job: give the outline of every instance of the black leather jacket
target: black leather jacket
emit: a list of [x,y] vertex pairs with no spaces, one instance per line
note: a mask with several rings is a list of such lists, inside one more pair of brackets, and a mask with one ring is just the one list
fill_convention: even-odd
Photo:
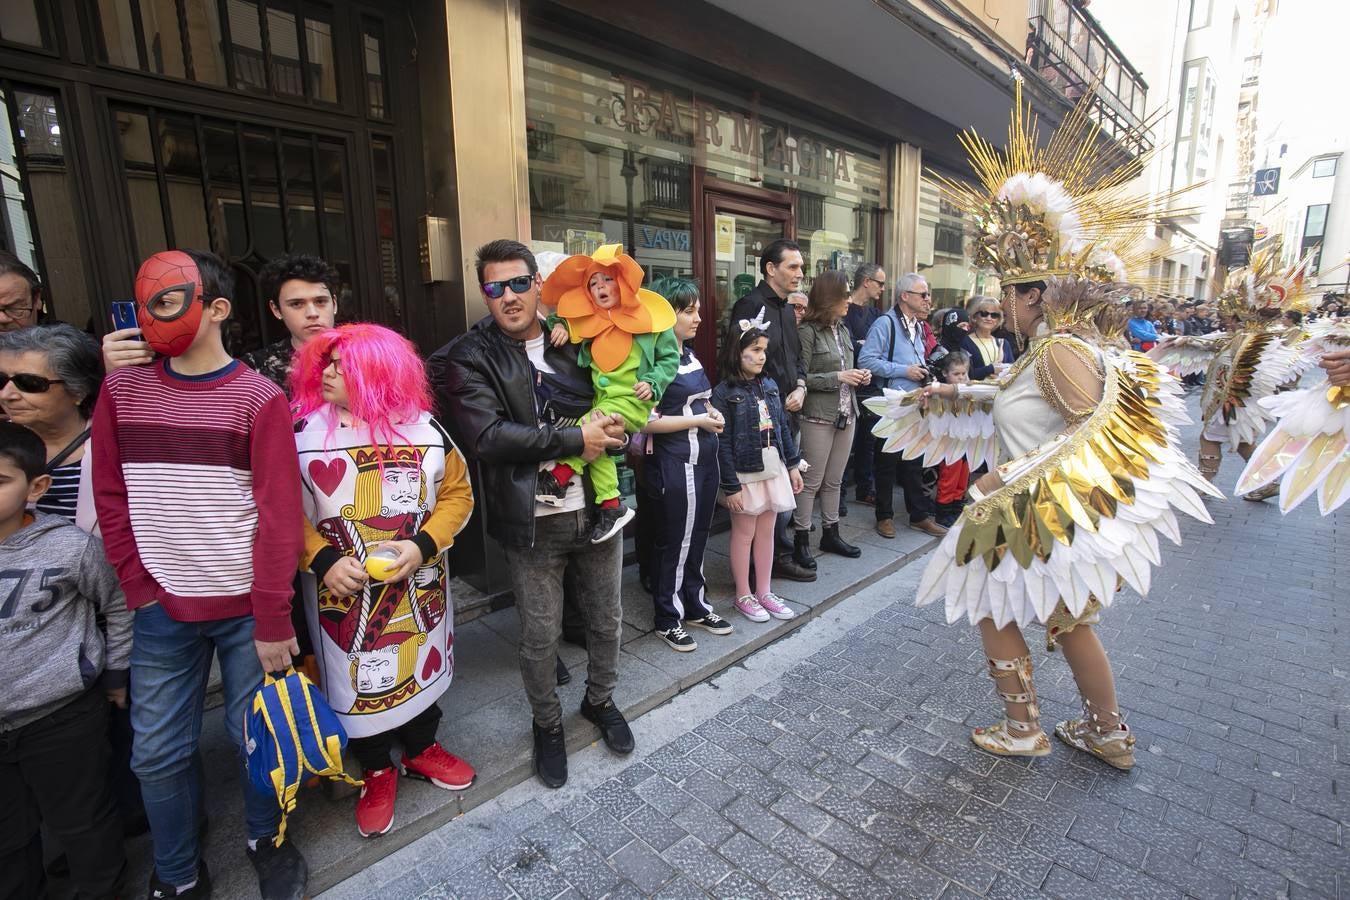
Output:
[[[428,358],[428,369],[440,420],[464,454],[479,463],[478,508],[485,515],[487,533],[504,545],[533,546],[538,463],[580,454],[584,448],[580,427],[555,427],[540,418],[535,391],[536,371],[528,358],[524,344],[503,334],[489,315]],[[577,345],[569,344],[557,349],[546,343],[545,358],[575,392],[594,399],[588,373],[577,365]]]

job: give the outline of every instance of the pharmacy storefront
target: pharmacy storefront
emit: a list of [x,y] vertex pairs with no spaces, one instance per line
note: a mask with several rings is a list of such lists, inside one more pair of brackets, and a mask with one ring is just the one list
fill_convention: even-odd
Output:
[[808,283],[816,274],[833,268],[850,272],[861,262],[878,260],[887,195],[884,147],[760,105],[749,86],[743,94],[707,87],[680,75],[643,68],[638,62],[553,38],[531,37],[525,45],[525,87],[532,242],[535,249],[584,254],[603,243],[622,242],[653,279],[665,276],[691,277],[701,288],[704,321],[720,325],[701,331],[699,351],[709,360],[731,304],[759,281],[758,260],[763,247],[777,238],[792,238],[803,247]]

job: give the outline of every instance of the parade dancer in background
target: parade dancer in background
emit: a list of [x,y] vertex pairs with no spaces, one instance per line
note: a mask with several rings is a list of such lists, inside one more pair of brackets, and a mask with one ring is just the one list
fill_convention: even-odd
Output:
[[[1253,448],[1276,418],[1264,403],[1289,381],[1296,380],[1309,365],[1297,348],[1307,335],[1300,329],[1288,329],[1279,322],[1284,311],[1304,302],[1301,293],[1304,272],[1312,257],[1286,271],[1277,271],[1280,242],[1254,253],[1249,266],[1218,277],[1216,304],[1223,329],[1210,335],[1167,337],[1148,353],[1150,357],[1184,377],[1204,372],[1204,389],[1201,405],[1202,427],[1198,460],[1199,470],[1212,481],[1218,473],[1225,443],[1245,460],[1252,458]],[[1279,485],[1268,485],[1241,494],[1248,501],[1262,501],[1276,494]]]

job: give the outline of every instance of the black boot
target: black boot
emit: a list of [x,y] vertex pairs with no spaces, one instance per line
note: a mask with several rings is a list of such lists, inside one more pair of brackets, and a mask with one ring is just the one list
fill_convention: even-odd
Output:
[[818,567],[811,553],[809,531],[803,530],[795,530],[794,545],[792,556],[793,561],[804,568],[814,571]]
[[963,511],[964,503],[959,500],[954,502],[937,504],[935,518],[938,523],[944,527],[950,528]]
[[840,537],[838,523],[831,525],[824,525],[819,547],[822,552],[832,553],[849,558],[858,558],[861,554],[860,548],[845,541]]

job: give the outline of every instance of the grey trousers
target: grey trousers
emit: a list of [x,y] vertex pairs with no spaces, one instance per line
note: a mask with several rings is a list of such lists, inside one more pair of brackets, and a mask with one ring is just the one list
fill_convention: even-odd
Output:
[[823,525],[837,525],[842,479],[852,445],[856,419],[845,429],[838,429],[831,423],[820,423],[803,419],[801,423],[801,453],[809,467],[803,476],[803,488],[797,495],[793,525],[798,530],[810,530],[813,508],[818,499],[820,505]]
[[616,685],[621,623],[622,540],[617,537],[598,545],[590,544],[589,509],[536,518],[534,547],[503,547],[521,626],[519,655],[522,677],[535,722],[545,730],[561,724],[562,710],[556,691],[556,658],[563,617],[564,574],[569,572],[576,587],[574,599],[585,622],[588,652],[587,697],[595,705],[609,699]]

